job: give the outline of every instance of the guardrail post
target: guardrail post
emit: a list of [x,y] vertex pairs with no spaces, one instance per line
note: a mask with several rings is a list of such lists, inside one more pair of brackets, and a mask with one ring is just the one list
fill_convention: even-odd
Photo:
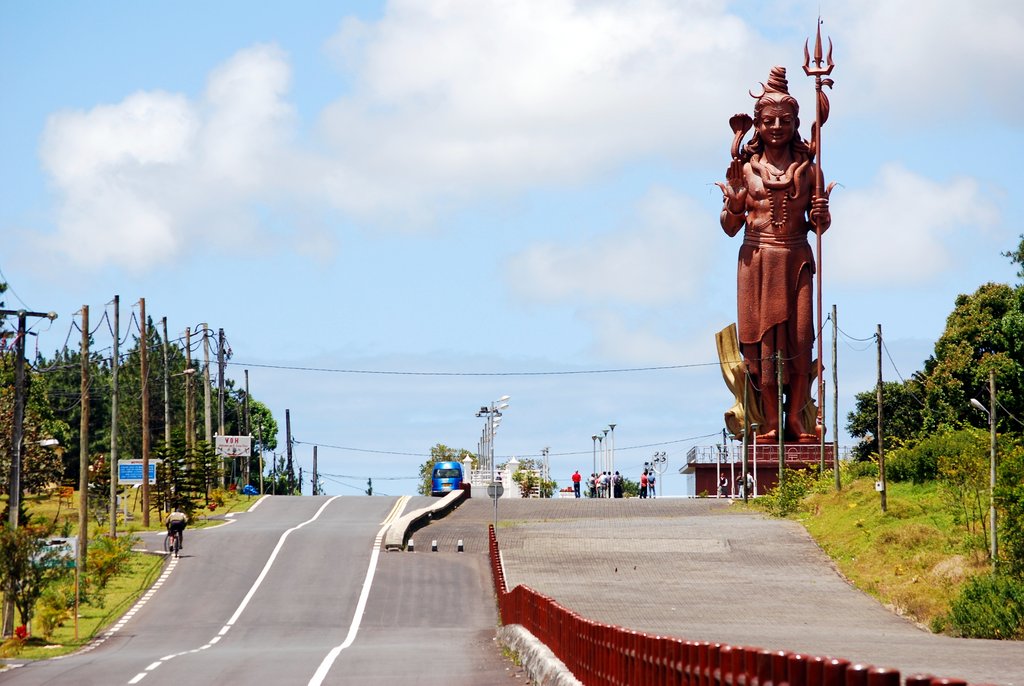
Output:
[[867,686],[868,677],[868,673],[872,666],[858,663],[848,667],[845,673],[845,686]]
[[900,686],[900,672],[894,669],[882,668],[872,668],[868,674],[868,686]]
[[789,686],[808,686],[808,674],[809,658],[801,654],[790,654],[787,659],[787,679]]
[[824,686],[845,686],[845,673],[850,664],[849,661],[833,658],[826,658],[823,671],[824,679]]

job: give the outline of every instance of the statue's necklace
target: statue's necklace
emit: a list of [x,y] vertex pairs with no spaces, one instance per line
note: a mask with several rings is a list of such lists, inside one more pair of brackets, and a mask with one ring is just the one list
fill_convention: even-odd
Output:
[[778,228],[784,226],[788,220],[788,213],[789,195],[787,191],[793,185],[793,177],[798,165],[797,161],[792,162],[783,173],[772,165],[764,161],[759,156],[751,160],[752,164],[758,171],[763,184],[768,192],[768,196],[772,225]]

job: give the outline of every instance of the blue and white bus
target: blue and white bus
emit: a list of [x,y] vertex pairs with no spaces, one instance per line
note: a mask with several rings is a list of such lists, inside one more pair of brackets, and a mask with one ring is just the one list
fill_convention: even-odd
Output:
[[444,496],[454,490],[458,490],[463,480],[463,468],[461,463],[452,461],[436,462],[432,468],[431,483],[431,496]]

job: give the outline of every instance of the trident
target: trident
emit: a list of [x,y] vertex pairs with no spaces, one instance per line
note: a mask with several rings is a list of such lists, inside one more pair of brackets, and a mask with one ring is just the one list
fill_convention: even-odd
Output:
[[[815,198],[828,197],[835,183],[825,188],[821,162],[821,129],[827,120],[829,113],[829,101],[827,95],[823,90],[824,85],[832,89],[834,82],[829,76],[834,68],[832,57],[832,42],[830,36],[827,57],[823,59],[822,44],[820,28],[821,20],[819,16],[817,28],[813,62],[815,66],[811,68],[811,56],[808,50],[809,39],[805,41],[805,62],[803,66],[806,75],[815,77],[816,107],[816,117],[812,135],[813,154],[817,159],[817,170],[815,184]],[[818,404],[816,422],[822,449],[821,457],[824,462],[824,431],[823,416],[824,394],[822,335],[821,329],[822,323],[822,227],[819,219],[815,219],[816,245],[818,280],[816,299],[816,315],[819,328],[817,335],[817,360]]]

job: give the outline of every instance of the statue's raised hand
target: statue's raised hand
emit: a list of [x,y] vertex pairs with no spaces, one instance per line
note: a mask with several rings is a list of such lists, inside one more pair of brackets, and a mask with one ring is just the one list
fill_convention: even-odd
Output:
[[747,192],[745,185],[743,163],[740,159],[733,159],[726,172],[726,183],[716,182],[716,184],[722,191],[726,209],[734,214],[740,214],[744,211]]

